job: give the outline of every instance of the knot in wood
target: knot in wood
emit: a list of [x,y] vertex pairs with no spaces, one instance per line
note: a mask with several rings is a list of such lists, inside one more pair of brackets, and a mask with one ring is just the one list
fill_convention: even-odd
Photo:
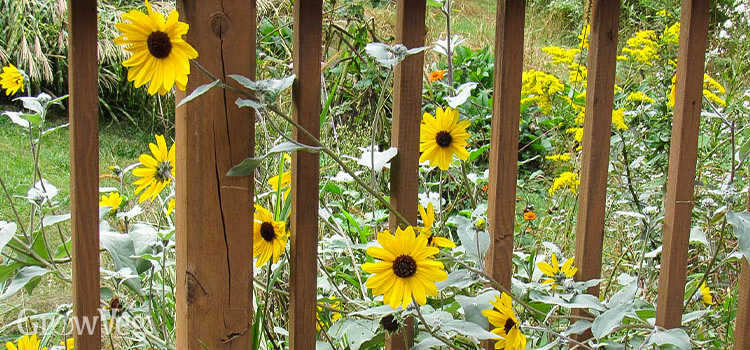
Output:
[[211,30],[214,35],[222,40],[224,38],[229,29],[231,22],[228,16],[223,12],[217,12],[211,16],[210,23]]

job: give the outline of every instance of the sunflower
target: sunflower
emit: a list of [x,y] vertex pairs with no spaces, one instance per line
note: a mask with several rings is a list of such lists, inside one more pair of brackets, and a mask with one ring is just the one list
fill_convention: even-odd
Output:
[[713,305],[713,301],[710,289],[707,286],[705,282],[703,282],[699,289],[700,289],[701,297],[701,303],[706,307],[710,306],[708,305]]
[[255,206],[256,212],[254,217],[253,234],[253,257],[257,257],[256,266],[260,267],[273,257],[273,263],[278,262],[280,256],[285,249],[288,236],[285,230],[285,223],[281,221],[273,221],[273,214],[261,206],[256,204]]
[[445,72],[444,70],[437,70],[430,73],[428,78],[430,82],[435,82],[444,78]]
[[287,171],[280,175],[272,177],[268,180],[268,183],[272,188],[274,192],[278,192],[279,188],[283,188],[288,187],[284,192],[284,200],[288,199],[291,189],[290,185],[291,183],[291,171]]
[[494,308],[483,310],[481,314],[488,318],[489,322],[495,328],[490,331],[496,334],[501,338],[496,338],[495,349],[516,350],[521,350],[525,349],[527,340],[525,336],[520,330],[518,326],[518,321],[512,308],[512,301],[509,295],[503,292],[500,297],[490,301]]
[[470,156],[465,147],[470,136],[465,129],[470,125],[470,121],[459,121],[459,112],[449,107],[444,110],[438,106],[435,117],[428,113],[423,114],[423,121],[420,131],[420,152],[423,152],[419,160],[421,162],[428,160],[430,161],[430,166],[436,165],[443,170],[447,170],[452,162],[454,153],[460,160],[465,160]]
[[24,335],[17,341],[17,345],[15,345],[11,342],[6,342],[6,350],[46,350],[46,347],[40,349],[40,345],[41,341],[38,339],[37,335]]
[[574,258],[568,258],[560,269],[558,260],[555,254],[552,254],[551,259],[552,263],[551,265],[545,262],[538,262],[537,266],[543,273],[551,278],[546,279],[542,284],[552,284],[553,289],[556,286],[561,284],[565,279],[573,277],[578,270],[577,268],[573,267]]
[[116,213],[118,209],[122,203],[123,199],[118,192],[113,192],[109,194],[109,196],[104,195],[103,194],[98,206],[103,207],[107,206],[111,207],[110,213]]
[[420,203],[418,206],[419,212],[424,224],[424,228],[420,228],[421,234],[426,235],[427,239],[427,245],[430,246],[440,248],[444,247],[449,248],[455,248],[456,244],[448,238],[434,236],[431,230],[434,222],[435,215],[434,208],[431,201],[428,205],[426,210]]
[[173,212],[175,208],[175,200],[173,197],[168,203],[166,215],[166,217],[169,217]]
[[447,280],[447,276],[442,262],[430,258],[439,252],[439,248],[427,246],[427,235],[415,235],[412,227],[408,227],[404,230],[397,228],[395,236],[387,232],[381,232],[378,236],[377,240],[382,247],[369,247],[366,254],[383,261],[362,264],[362,268],[365,272],[373,273],[366,282],[367,287],[371,289],[374,295],[383,295],[383,301],[394,309],[400,305],[405,309],[414,298],[419,305],[426,305],[426,296],[436,296],[438,292],[435,282]]
[[181,90],[185,90],[190,72],[190,60],[198,57],[196,50],[189,44],[183,40],[182,36],[188,32],[189,25],[178,21],[179,15],[178,11],[171,11],[166,20],[162,14],[154,11],[147,0],[145,2],[148,14],[134,10],[122,15],[122,19],[130,23],[117,23],[116,26],[123,34],[113,40],[117,45],[129,45],[124,49],[132,53],[132,57],[123,62],[123,66],[129,67],[128,76],[128,81],[133,81],[137,88],[150,81],[148,93],[152,95],[158,91],[162,96],[175,85]]
[[24,93],[24,85],[23,87],[24,79],[23,75],[14,65],[10,64],[6,67],[2,67],[2,73],[0,73],[0,86],[4,89],[6,89],[6,96],[8,96],[17,93],[19,90]]
[[149,147],[153,156],[146,154],[142,154],[139,158],[140,163],[144,166],[133,170],[133,175],[140,177],[133,183],[137,186],[135,193],[137,194],[143,191],[139,198],[139,203],[144,201],[149,198],[153,200],[166,186],[170,184],[175,175],[175,161],[174,144],[168,149],[163,135],[155,135],[156,143],[149,143]]
[[67,339],[59,344],[59,345],[64,346],[66,350],[73,350],[74,348],[74,338],[69,338]]

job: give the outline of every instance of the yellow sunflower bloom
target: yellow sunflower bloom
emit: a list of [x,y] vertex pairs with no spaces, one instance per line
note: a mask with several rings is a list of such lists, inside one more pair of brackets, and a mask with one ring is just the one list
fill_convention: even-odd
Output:
[[489,322],[495,328],[490,331],[496,334],[501,338],[496,338],[495,349],[516,350],[525,350],[527,340],[525,336],[520,330],[518,326],[518,321],[512,308],[512,301],[509,295],[503,292],[500,297],[490,301],[494,308],[481,311],[483,315],[488,318]]
[[714,304],[713,301],[710,289],[707,286],[705,282],[703,282],[703,283],[700,287],[701,299],[701,303],[706,307],[707,307]]
[[454,153],[460,160],[465,160],[470,156],[465,147],[470,136],[466,130],[471,121],[459,121],[459,112],[449,107],[444,110],[438,106],[435,117],[428,113],[424,113],[420,133],[420,152],[423,152],[419,160],[421,162],[428,160],[430,161],[430,166],[436,165],[443,170],[448,170],[453,158]]
[[6,350],[46,350],[46,347],[40,349],[40,343],[42,342],[38,339],[37,335],[25,335],[18,339],[16,346],[11,342],[6,342]]
[[173,212],[175,208],[175,200],[173,197],[169,202],[167,208],[166,216],[169,217]]
[[426,235],[427,239],[427,245],[430,246],[440,248],[444,247],[447,248],[455,248],[456,244],[448,238],[434,236],[431,230],[434,223],[435,214],[434,209],[432,202],[430,202],[426,209],[419,203],[418,208],[419,212],[424,224],[424,228],[418,228],[422,234]]
[[560,269],[558,260],[555,254],[552,254],[551,259],[552,264],[551,265],[545,262],[538,262],[537,266],[546,276],[550,277],[543,282],[543,284],[551,284],[554,289],[557,285],[561,285],[566,279],[573,277],[579,268],[573,267],[574,258],[568,258]]
[[414,298],[419,305],[426,305],[426,296],[436,296],[438,292],[435,282],[444,281],[448,278],[443,263],[430,258],[439,252],[439,248],[427,246],[427,235],[415,235],[412,226],[403,230],[398,227],[395,236],[385,232],[379,233],[377,238],[381,247],[369,247],[366,254],[383,261],[362,264],[362,269],[366,272],[374,274],[366,280],[366,286],[371,289],[374,295],[383,295],[383,301],[394,309],[400,306],[405,309]]
[[256,212],[254,216],[253,235],[253,257],[257,257],[256,266],[260,267],[273,258],[273,263],[277,263],[281,254],[284,252],[288,238],[285,228],[285,223],[281,221],[274,221],[272,213],[258,204],[255,205]]
[[148,93],[152,95],[158,92],[162,95],[166,94],[176,84],[180,90],[185,90],[190,72],[190,60],[198,57],[196,50],[181,38],[188,32],[189,27],[186,23],[178,21],[179,15],[177,11],[171,11],[166,20],[162,14],[154,11],[147,0],[145,2],[148,14],[134,10],[122,15],[122,19],[130,23],[121,22],[115,25],[123,34],[113,40],[117,45],[127,45],[124,49],[132,53],[132,57],[123,62],[123,66],[129,67],[128,76],[128,81],[133,81],[137,88],[150,81]]
[[291,186],[291,171],[287,171],[282,174],[270,178],[267,183],[272,187],[273,191],[278,192],[278,188],[288,188],[284,192],[284,200],[286,200],[290,193],[291,189],[290,184]]
[[8,63],[10,64],[6,67],[2,67],[2,73],[0,73],[0,87],[6,90],[6,96],[8,96],[17,93],[19,90],[24,93],[24,78],[20,71],[12,64]]
[[140,194],[139,203],[149,199],[153,200],[166,186],[170,184],[175,175],[175,157],[174,144],[168,149],[163,135],[155,135],[156,144],[150,143],[149,145],[152,155],[142,154],[139,158],[140,163],[145,167],[136,168],[132,171],[133,175],[140,178],[133,183],[137,186],[135,193]]
[[61,343],[58,345],[64,345],[66,350],[73,350],[74,348],[74,338],[69,338],[63,342],[59,342]]
[[111,207],[110,213],[116,213],[118,209],[122,203],[123,199],[118,192],[113,192],[109,194],[109,196],[104,195],[103,194],[98,206],[103,207],[107,206]]

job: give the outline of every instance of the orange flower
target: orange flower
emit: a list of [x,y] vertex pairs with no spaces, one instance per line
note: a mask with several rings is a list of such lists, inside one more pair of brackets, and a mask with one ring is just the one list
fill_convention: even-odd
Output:
[[524,219],[524,220],[529,221],[535,220],[537,217],[537,215],[532,211],[527,211],[523,213]]
[[435,82],[444,78],[445,72],[444,70],[437,70],[430,73],[429,77],[429,81],[431,82]]

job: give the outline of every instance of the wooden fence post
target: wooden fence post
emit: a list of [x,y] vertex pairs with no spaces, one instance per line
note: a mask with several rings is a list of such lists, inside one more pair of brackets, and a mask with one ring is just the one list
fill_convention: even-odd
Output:
[[[314,350],[316,346],[317,259],[319,196],[319,157],[318,153],[294,152],[292,156],[291,208],[290,295],[290,349]],[[293,70],[296,76],[292,94],[292,118],[317,138],[320,134],[321,86],[322,0],[294,1],[293,56]],[[295,128],[292,137],[303,144],[314,144],[306,136]]]
[[[69,46],[68,51],[69,75],[70,165],[70,185],[72,248],[73,300],[73,314],[76,319],[74,333],[76,347],[82,349],[101,349],[101,333],[99,307],[100,292],[99,217],[98,202],[99,172],[98,111],[97,0],[68,1],[69,29]],[[92,328],[83,327],[86,323],[91,324]]]
[[[746,331],[750,328],[750,265],[747,260],[743,258],[742,265],[742,270],[739,281],[738,306],[734,331],[734,350],[742,350],[750,348],[750,332]],[[748,203],[748,211],[750,211],[750,203]]]
[[524,39],[526,0],[502,0],[497,2],[495,48],[493,110],[491,125],[488,196],[488,220],[490,236],[490,246],[485,264],[486,271],[494,279],[510,290],[513,271],[512,257],[514,244],[514,230],[516,197],[519,131]]
[[[618,33],[619,27],[620,1],[593,0],[591,14],[591,26],[588,65],[587,89],[581,171],[581,181],[577,217],[575,263],[579,269],[575,279],[581,281],[599,278],[601,274],[602,252],[610,146]],[[599,286],[589,288],[588,293],[598,296]]]
[[680,328],[684,301],[689,234],[691,226],[694,187],[696,171],[697,149],[700,115],[702,108],[702,91],[709,16],[709,0],[683,0],[682,5],[681,23],[673,126],[670,150],[663,237],[663,246],[657,303],[656,325],[666,328]]
[[[391,140],[392,146],[398,148],[398,155],[391,161],[390,182],[391,186],[390,195],[391,204],[412,224],[417,224],[419,148],[419,139],[421,120],[424,53],[419,53],[408,57],[395,68],[394,77],[392,131]],[[413,0],[411,1],[399,1],[397,9],[397,22],[396,41],[410,49],[425,45],[425,30],[426,0]],[[386,338],[386,349],[393,350],[408,349],[413,344],[413,318],[407,318],[399,331]],[[398,226],[405,227],[392,213],[389,218],[389,226],[393,233]]]
[[[252,109],[240,109],[234,104],[239,95],[222,89],[214,89],[201,96],[198,100],[176,109],[176,166],[177,304],[176,334],[178,350],[204,350],[203,344],[211,350],[251,349],[252,296],[253,286],[252,232],[254,183],[252,177],[226,177],[227,170],[253,154],[254,134],[254,113]],[[178,0],[177,5],[181,16],[191,27],[185,39],[199,52],[198,62],[216,76],[229,83],[227,74],[243,74],[254,80],[255,72],[256,9],[254,0]],[[210,78],[193,67],[185,93],[177,91],[176,102],[200,85],[210,82]]]

